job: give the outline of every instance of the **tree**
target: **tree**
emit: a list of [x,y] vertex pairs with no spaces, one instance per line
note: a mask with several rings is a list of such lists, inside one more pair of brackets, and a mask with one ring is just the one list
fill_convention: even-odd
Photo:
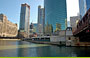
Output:
[[61,24],[57,23],[56,24],[56,28],[55,32],[62,30],[61,29]]
[[51,35],[53,32],[53,26],[50,24],[48,24],[48,21],[45,27],[45,34],[47,35]]

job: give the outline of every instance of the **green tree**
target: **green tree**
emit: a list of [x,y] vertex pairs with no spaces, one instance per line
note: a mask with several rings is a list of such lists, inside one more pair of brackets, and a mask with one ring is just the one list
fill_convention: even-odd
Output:
[[53,26],[50,24],[48,24],[48,21],[45,27],[45,34],[47,35],[51,35],[53,32]]
[[57,23],[56,24],[56,28],[55,32],[62,30],[61,29],[61,24]]

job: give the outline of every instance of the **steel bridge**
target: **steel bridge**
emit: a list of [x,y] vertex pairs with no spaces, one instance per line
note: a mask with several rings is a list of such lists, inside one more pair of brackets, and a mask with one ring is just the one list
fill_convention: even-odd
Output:
[[78,22],[75,32],[73,32],[73,35],[80,38],[80,41],[86,42],[90,42],[90,8],[79,22]]

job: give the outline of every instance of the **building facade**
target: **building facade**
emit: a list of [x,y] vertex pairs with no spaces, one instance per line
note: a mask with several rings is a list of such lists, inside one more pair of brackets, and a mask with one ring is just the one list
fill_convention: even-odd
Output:
[[38,27],[37,29],[38,25],[37,23],[31,23],[30,26],[30,35],[28,36],[33,37],[37,37],[38,31]]
[[38,6],[38,34],[44,35],[44,31],[45,21],[45,14],[44,16],[45,12],[44,14],[44,8],[41,8],[41,6]]
[[0,37],[16,37],[18,33],[18,28],[17,24],[15,24],[9,21],[5,15],[4,14],[0,14]]
[[90,0],[86,0],[86,9],[89,10],[90,6]]
[[37,23],[31,23],[30,26],[30,34],[33,33],[38,33],[38,27],[37,29],[38,25]]
[[81,18],[85,15],[86,11],[90,8],[90,0],[79,0],[79,5],[80,15],[80,19],[83,19]]
[[33,34],[33,23],[31,23],[30,26],[30,35]]
[[44,0],[45,14],[45,25],[49,24],[52,25],[53,29],[52,28],[53,32],[56,30],[56,25],[59,24],[61,25],[61,30],[65,30],[67,26],[67,9],[66,0]]
[[72,28],[72,32],[74,32],[76,30],[78,22],[79,22],[80,18],[80,16],[72,16],[74,17],[70,17],[70,24]]
[[38,24],[37,23],[33,23],[33,30],[34,28],[33,32],[38,33],[37,26],[38,28]]
[[19,27],[20,31],[26,32],[28,35],[29,37],[29,28],[30,30],[29,26],[30,27],[29,23],[30,17],[30,6],[29,5],[25,3],[26,4],[22,4],[21,7],[20,20],[20,29]]
[[79,0],[79,7],[80,15],[80,19],[85,15],[86,11],[86,0]]

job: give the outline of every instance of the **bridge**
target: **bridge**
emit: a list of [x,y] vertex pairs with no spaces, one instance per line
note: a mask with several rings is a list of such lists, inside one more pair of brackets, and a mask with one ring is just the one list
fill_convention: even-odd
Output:
[[80,38],[80,41],[86,42],[90,42],[90,8],[79,22],[78,22],[75,32],[73,32],[73,35]]
[[40,41],[50,41],[50,36],[40,36],[36,37],[28,38],[24,38],[21,40],[29,40]]

